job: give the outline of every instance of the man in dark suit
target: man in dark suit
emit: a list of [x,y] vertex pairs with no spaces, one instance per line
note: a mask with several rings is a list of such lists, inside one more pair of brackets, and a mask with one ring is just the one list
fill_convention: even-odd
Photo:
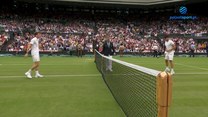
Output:
[[[114,44],[110,41],[109,37],[105,36],[105,41],[103,45],[103,51],[102,52],[104,55],[110,57],[111,59],[113,54],[114,56],[115,51],[113,45]],[[112,61],[111,60],[107,60],[106,63],[106,70],[108,70],[112,71]]]

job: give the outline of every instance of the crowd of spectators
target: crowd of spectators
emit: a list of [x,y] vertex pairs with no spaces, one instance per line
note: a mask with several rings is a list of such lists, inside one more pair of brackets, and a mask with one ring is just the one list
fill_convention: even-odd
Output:
[[8,35],[5,33],[0,33],[0,49],[1,51],[1,46],[9,39]]
[[[96,46],[101,46],[105,39],[104,36],[108,35],[114,45],[116,52],[119,52],[119,47],[122,43],[125,47],[124,52],[145,53],[152,52],[152,48],[154,45],[158,46],[158,51],[163,52],[164,50],[164,42],[163,38],[158,36],[162,34],[176,34],[181,35],[185,34],[196,35],[208,34],[208,17],[203,17],[194,21],[176,21],[168,20],[165,16],[158,19],[151,19],[146,17],[142,18],[136,17],[119,17],[100,15],[91,17],[86,15],[67,15],[63,14],[50,17],[44,15],[24,16],[16,14],[8,14],[2,13],[0,19],[0,25],[4,32],[14,32],[14,38],[11,43],[7,46],[6,51],[25,51],[28,43],[33,36],[32,32],[38,31],[42,32],[42,37],[40,41],[40,50],[46,52],[57,52],[67,50],[71,51],[76,50],[77,44],[81,43],[83,46],[85,51],[89,52],[93,52],[93,42],[96,42]],[[204,53],[205,46],[205,42],[198,42],[191,38],[185,38],[180,36],[178,37],[173,37],[173,41],[176,43],[177,47],[176,51],[180,53],[188,53],[190,49],[190,44],[194,43],[196,46],[196,52],[200,53]],[[5,36],[1,35],[0,38],[0,44],[3,44],[5,40]]]

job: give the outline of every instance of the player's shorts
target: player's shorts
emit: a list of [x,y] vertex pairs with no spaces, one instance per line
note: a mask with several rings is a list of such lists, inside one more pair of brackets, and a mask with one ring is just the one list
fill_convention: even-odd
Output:
[[32,56],[33,62],[39,62],[40,60],[40,58],[39,53],[37,54],[33,54]]
[[174,54],[174,52],[169,52],[171,53],[165,52],[165,60],[173,60]]

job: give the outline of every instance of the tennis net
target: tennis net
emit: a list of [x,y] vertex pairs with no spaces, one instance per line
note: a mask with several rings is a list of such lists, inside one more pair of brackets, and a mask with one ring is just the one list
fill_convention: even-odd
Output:
[[105,82],[113,95],[115,99],[122,109],[126,115],[128,117],[161,117],[158,112],[157,89],[157,77],[160,72],[155,70],[139,66],[122,61],[114,59],[110,57],[103,56],[103,55],[96,51],[95,52],[95,60],[97,68],[100,72],[102,75]]

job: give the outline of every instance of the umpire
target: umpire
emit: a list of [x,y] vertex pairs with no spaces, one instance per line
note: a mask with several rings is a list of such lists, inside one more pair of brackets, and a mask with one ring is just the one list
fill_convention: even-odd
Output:
[[[105,36],[105,41],[103,45],[103,51],[102,52],[104,55],[110,57],[111,59],[113,54],[114,56],[115,51],[113,45],[113,44],[110,40],[108,36]],[[107,60],[106,63],[106,70],[108,70],[112,71],[112,61],[111,60]]]

